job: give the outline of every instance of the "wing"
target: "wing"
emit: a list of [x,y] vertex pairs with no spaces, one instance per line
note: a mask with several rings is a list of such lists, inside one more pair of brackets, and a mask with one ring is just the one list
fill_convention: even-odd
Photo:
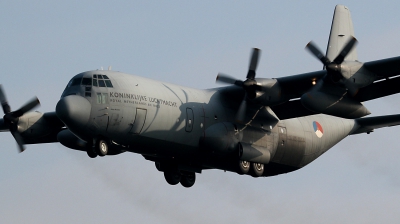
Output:
[[[327,74],[325,70],[278,78],[276,79],[281,89],[280,94],[281,100],[271,105],[267,103],[256,103],[249,100],[247,107],[248,107],[247,113],[250,118],[255,112],[259,110],[260,105],[270,106],[272,110],[279,119],[287,119],[297,117],[312,115],[317,113],[304,108],[300,100],[295,98],[299,98],[313,87],[313,83],[315,83],[322,79]],[[241,87],[235,86],[228,86],[215,89],[221,96],[221,101],[225,108],[229,108],[233,111],[237,111],[240,106],[240,104],[245,95],[245,91]]]
[[364,63],[364,67],[370,71],[377,75],[374,83],[370,85],[360,89],[358,93],[356,94],[354,98],[359,101],[362,102],[375,99],[386,96],[398,93],[400,92],[400,77],[394,77],[400,75],[400,57],[394,57],[386,59],[374,61]]

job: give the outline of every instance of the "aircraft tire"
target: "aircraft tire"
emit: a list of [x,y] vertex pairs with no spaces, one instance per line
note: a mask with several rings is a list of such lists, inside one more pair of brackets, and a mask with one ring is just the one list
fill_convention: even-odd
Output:
[[259,177],[263,175],[264,171],[264,164],[258,163],[251,163],[251,175],[254,177]]
[[238,165],[238,174],[243,175],[243,174],[247,174],[249,172],[251,165],[251,163],[247,161],[245,161],[239,160]]
[[181,172],[180,174],[179,170],[167,170],[169,171],[164,171],[164,176],[166,181],[171,185],[175,185],[179,183],[181,181],[182,177]]
[[94,158],[97,157],[97,153],[92,149],[94,148],[89,147],[91,148],[88,148],[86,152],[87,152],[87,154],[90,158]]
[[181,185],[187,188],[192,187],[194,185],[196,178],[196,177],[195,173],[191,172],[191,173],[186,174],[182,176],[180,181]]
[[107,143],[108,142],[102,139],[101,139],[99,140],[98,141],[96,145],[96,151],[99,156],[104,156],[108,154],[109,147]]

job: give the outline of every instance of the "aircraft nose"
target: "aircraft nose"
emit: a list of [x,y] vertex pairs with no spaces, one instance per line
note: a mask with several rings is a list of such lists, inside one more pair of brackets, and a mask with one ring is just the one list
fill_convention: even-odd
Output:
[[74,95],[70,95],[60,99],[56,106],[56,114],[70,130],[74,132],[78,132],[82,130],[86,126],[89,121],[91,112],[91,104],[87,99],[80,96]]

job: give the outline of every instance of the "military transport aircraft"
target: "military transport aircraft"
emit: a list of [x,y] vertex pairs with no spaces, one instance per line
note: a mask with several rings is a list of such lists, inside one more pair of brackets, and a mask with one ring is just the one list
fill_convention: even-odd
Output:
[[207,169],[220,169],[258,177],[276,175],[294,171],[307,165],[347,136],[362,133],[369,133],[377,128],[400,125],[400,115],[361,118],[371,113],[362,102],[394,94],[400,91],[400,57],[391,58],[363,63],[358,62],[352,21],[348,7],[338,5],[335,9],[327,50],[325,56],[312,41],[305,47],[323,64],[324,70],[278,78],[256,78],[256,71],[260,50],[253,48],[248,73],[244,81],[222,74],[217,75],[217,81],[232,85],[218,88],[202,90],[179,86],[110,70],[97,70],[80,73],[72,78],[63,92],[54,112],[28,112],[40,103],[36,97],[16,111],[12,111],[2,88],[0,88],[0,99],[5,116],[0,121],[0,131],[10,131],[22,153],[25,144],[58,142],[69,148],[86,152],[92,158],[129,152],[140,153],[145,159],[155,162],[156,168],[163,173],[167,182],[172,185],[180,183],[185,187],[191,187],[195,182],[195,174]]

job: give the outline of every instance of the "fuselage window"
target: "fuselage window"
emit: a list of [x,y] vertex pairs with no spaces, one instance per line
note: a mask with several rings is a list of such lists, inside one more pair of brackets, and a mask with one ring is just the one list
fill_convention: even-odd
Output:
[[107,102],[107,93],[98,93],[96,94],[97,98],[97,104],[106,104]]
[[109,94],[105,93],[102,93],[102,104],[106,104],[107,102],[107,95]]

